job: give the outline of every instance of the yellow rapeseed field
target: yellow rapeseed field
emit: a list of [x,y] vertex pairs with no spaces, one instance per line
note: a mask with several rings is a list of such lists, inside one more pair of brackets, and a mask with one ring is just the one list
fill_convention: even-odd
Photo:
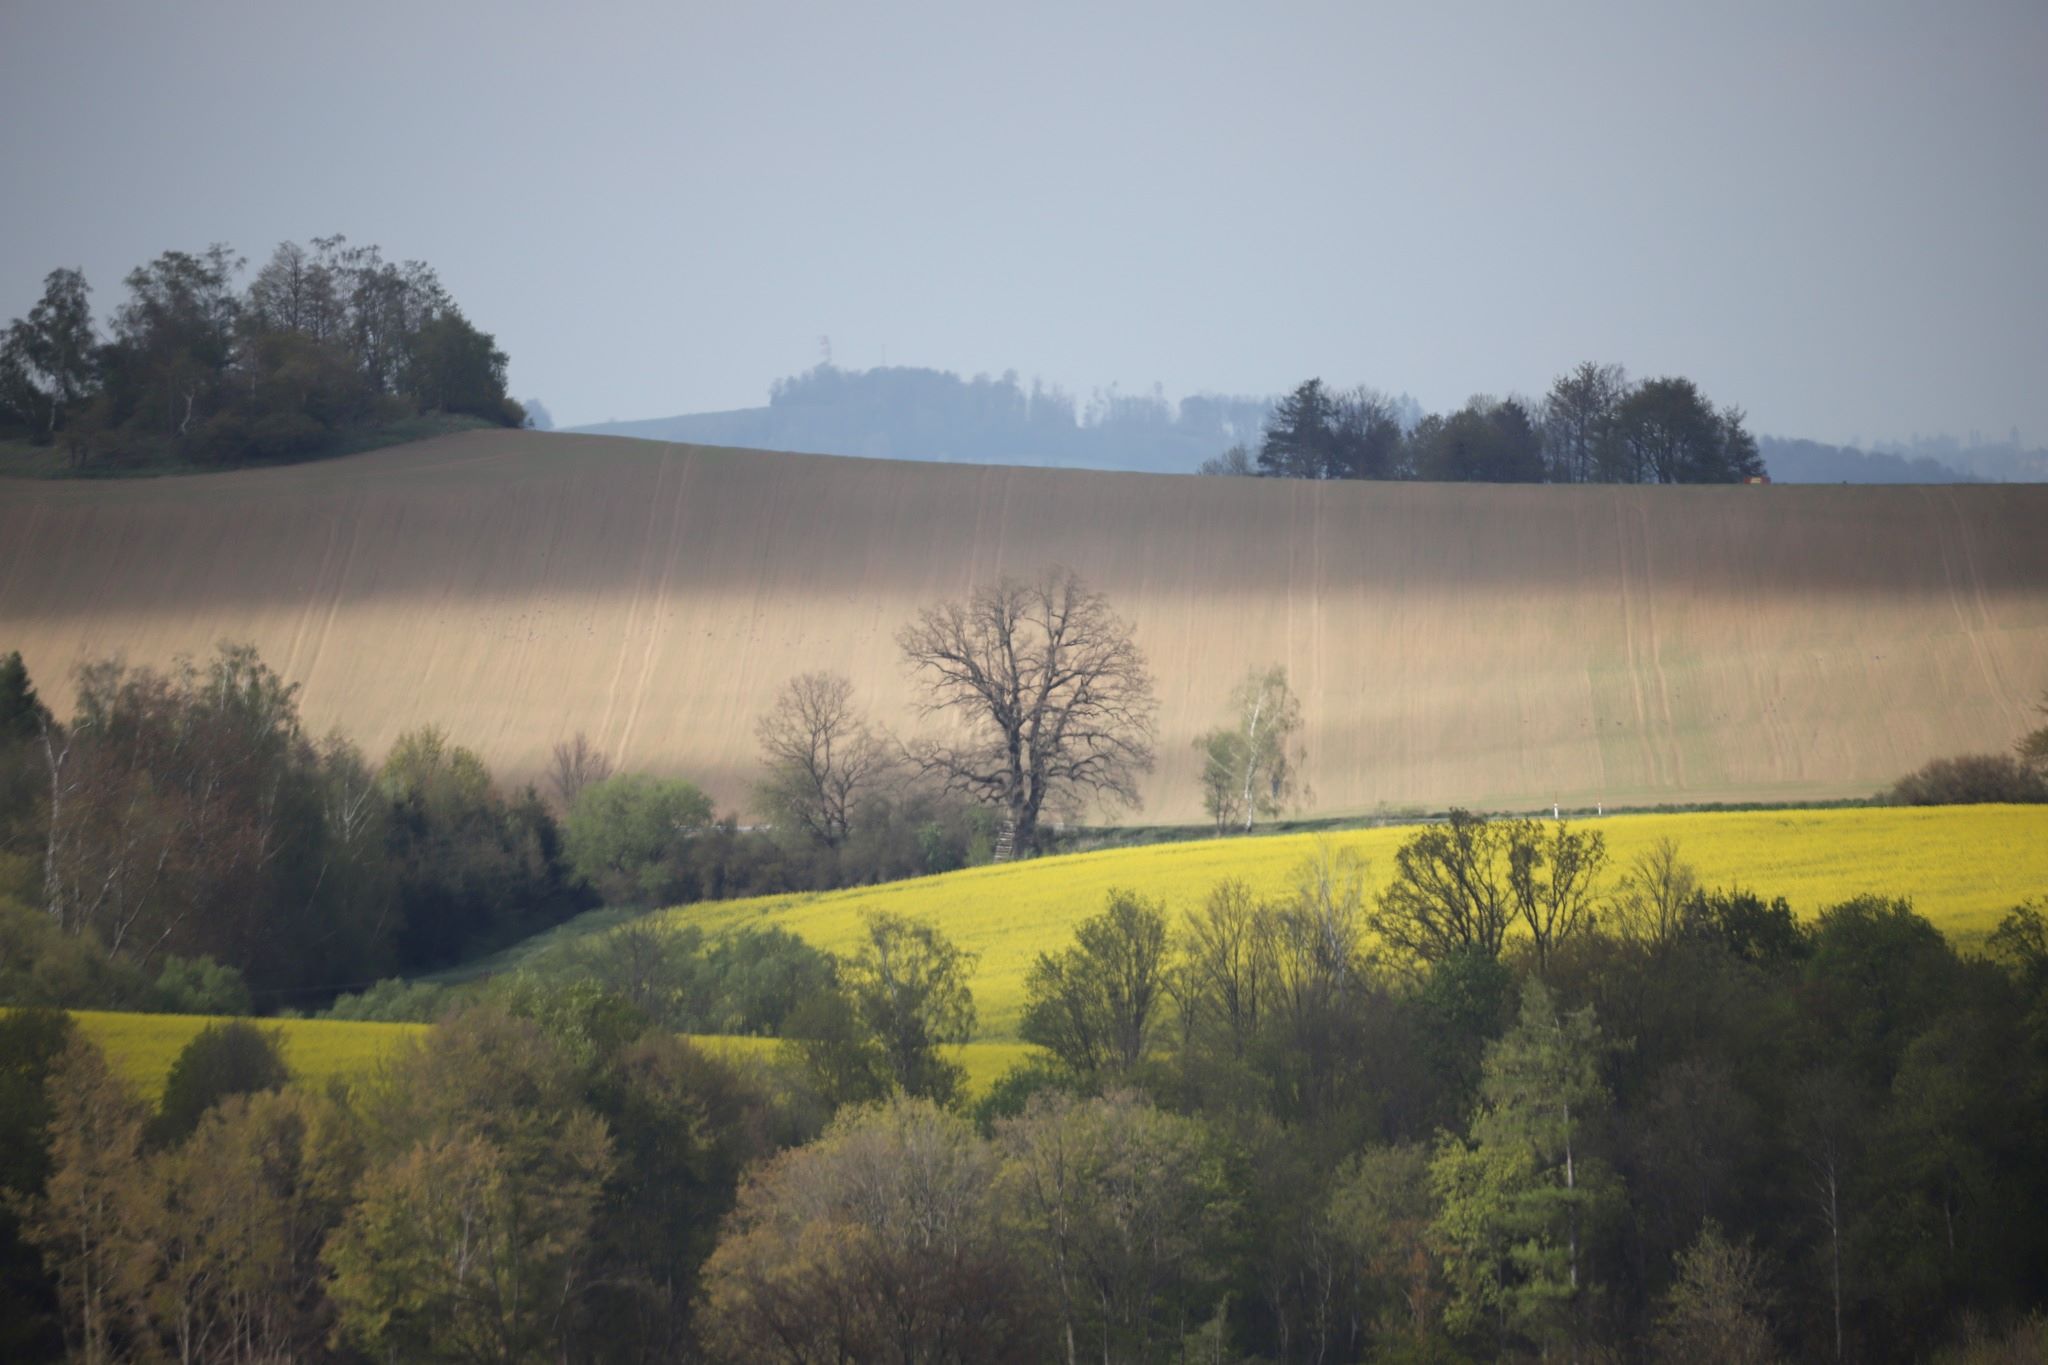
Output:
[[[1216,882],[1235,876],[1265,894],[1282,894],[1303,862],[1323,850],[1362,858],[1369,889],[1384,885],[1407,827],[1341,833],[1211,840],[1062,856],[832,893],[700,904],[661,913],[667,924],[695,923],[714,935],[750,926],[777,926],[835,952],[853,947],[866,911],[884,910],[933,921],[978,958],[973,982],[980,1021],[980,1040],[954,1051],[975,1094],[1036,1050],[1016,1041],[1026,971],[1038,952],[1067,944],[1076,922],[1098,911],[1111,887],[1128,887],[1165,901],[1172,916],[1197,905]],[[1902,895],[1966,948],[1981,938],[2013,904],[2048,895],[2048,807],[1979,806],[1630,815],[1581,822],[1605,833],[1613,859],[1608,881],[1659,838],[1672,838],[1708,886],[1741,885],[1768,896],[1783,896],[1805,918],[1858,893]],[[369,1071],[422,1025],[314,1020],[258,1021],[283,1033],[287,1060],[301,1080],[316,1084]],[[179,1051],[212,1019],[197,1016],[80,1012],[74,1017],[125,1078],[154,1099]],[[771,1056],[779,1042],[750,1038],[697,1038],[699,1044],[741,1058]]]
[[[1414,830],[1388,828],[1321,835],[1302,834],[1154,845],[981,867],[945,875],[838,892],[699,904],[663,912],[666,923],[693,923],[714,934],[749,926],[778,926],[830,951],[852,949],[866,911],[883,910],[937,922],[958,945],[979,955],[974,984],[982,1040],[1015,1039],[1022,1007],[1024,974],[1039,952],[1067,944],[1075,923],[1099,911],[1110,888],[1125,887],[1165,901],[1172,918],[1197,905],[1221,879],[1240,878],[1265,895],[1284,893],[1296,869],[1320,849],[1351,852],[1365,861],[1368,890],[1386,885],[1396,849]],[[1613,861],[1608,882],[1659,838],[1672,838],[1708,887],[1740,885],[1767,896],[1784,896],[1803,918],[1861,893],[1903,896],[1966,947],[1989,931],[2003,912],[2025,899],[2048,895],[2048,807],[1977,806],[1936,808],[1869,808],[1627,815],[1578,822],[1605,834]]]
[[[81,1011],[72,1014],[84,1035],[106,1053],[116,1073],[153,1101],[160,1095],[165,1080],[178,1054],[205,1026],[224,1021],[209,1016]],[[285,1058],[297,1079],[317,1085],[370,1070],[405,1039],[422,1033],[426,1026],[414,1024],[321,1020],[254,1020],[259,1027],[282,1034]]]
[[[282,1034],[286,1059],[298,1081],[319,1086],[332,1079],[347,1079],[371,1071],[406,1039],[425,1033],[426,1025],[328,1020],[254,1020],[259,1027]],[[155,1103],[178,1053],[207,1025],[223,1021],[207,1016],[81,1011],[72,1014],[86,1037],[104,1051],[117,1074]],[[969,1093],[980,1094],[1000,1075],[1038,1050],[1022,1043],[973,1043],[948,1051],[966,1070]],[[709,1051],[740,1061],[771,1058],[783,1045],[779,1040],[748,1037],[702,1036],[691,1040]]]

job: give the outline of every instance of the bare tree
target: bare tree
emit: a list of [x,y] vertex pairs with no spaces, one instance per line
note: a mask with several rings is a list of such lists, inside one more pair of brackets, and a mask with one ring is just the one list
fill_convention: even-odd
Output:
[[579,730],[570,741],[557,742],[553,749],[550,779],[564,811],[572,807],[583,789],[611,777],[613,766],[610,757],[591,744],[584,732]]
[[1695,868],[1681,859],[1677,842],[1665,836],[1633,858],[1628,872],[1621,878],[1611,904],[1616,930],[1624,937],[1650,946],[1662,945],[1677,939],[1683,930],[1686,908],[1700,889]]
[[888,744],[871,731],[853,699],[853,683],[842,674],[810,671],[789,680],[772,711],[758,722],[757,732],[769,773],[757,789],[757,801],[775,823],[788,824],[819,844],[836,849],[849,837],[859,801],[886,778],[894,763]]
[[1204,476],[1255,477],[1258,471],[1252,455],[1246,445],[1240,442],[1226,449],[1222,454],[1203,460],[1195,472]]
[[1541,968],[1557,944],[1591,931],[1595,915],[1593,885],[1609,860],[1602,832],[1575,832],[1560,818],[1547,830],[1536,820],[1518,820],[1509,823],[1509,886],[1520,917],[1530,932]]
[[1453,808],[1446,823],[1422,829],[1396,851],[1396,878],[1382,895],[1373,926],[1387,944],[1430,963],[1470,951],[1497,958],[1517,911],[1508,883],[1508,825]]
[[[2048,778],[2048,723],[2026,734],[2016,745],[2016,752],[2021,762],[2043,776]],[[2036,707],[2037,712],[2048,721],[2048,691],[2044,691],[2042,698]]]
[[1126,624],[1070,570],[1053,567],[1029,583],[1006,577],[962,600],[927,608],[899,636],[899,643],[924,692],[923,715],[952,714],[967,732],[956,741],[927,740],[913,751],[919,766],[947,787],[1002,809],[1012,824],[1019,853],[1035,848],[1040,814],[1048,800],[1091,795],[1132,808],[1141,804],[1135,780],[1152,767],[1155,699],[1151,676]]

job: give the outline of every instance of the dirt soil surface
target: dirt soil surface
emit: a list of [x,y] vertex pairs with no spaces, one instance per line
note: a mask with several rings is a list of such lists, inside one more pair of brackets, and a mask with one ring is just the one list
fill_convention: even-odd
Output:
[[1284,663],[1304,702],[1308,811],[1811,799],[1866,795],[1935,755],[2005,749],[2029,725],[2048,678],[2048,486],[1518,487],[1289,482],[875,461],[521,432],[477,432],[294,468],[130,482],[0,481],[0,651],[19,647],[45,697],[67,710],[73,666],[110,653],[151,666],[241,640],[296,683],[309,730],[341,729],[377,756],[405,729],[434,722],[482,754],[507,784],[541,779],[552,745],[583,729],[623,767],[686,775],[743,813],[757,766],[754,723],[792,673],[821,667],[849,674],[877,720],[904,734],[919,726],[894,637],[918,607],[1057,562],[1073,567],[1130,621],[1160,683],[1159,767],[1144,783],[1144,820],[1199,820],[1195,734],[1222,721],[1226,695],[1249,667]]

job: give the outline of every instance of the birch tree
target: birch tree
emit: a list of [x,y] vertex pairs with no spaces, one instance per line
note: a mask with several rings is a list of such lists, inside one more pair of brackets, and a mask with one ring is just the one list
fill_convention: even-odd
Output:
[[1220,832],[1235,825],[1249,832],[1257,818],[1274,818],[1289,806],[1296,793],[1301,753],[1293,744],[1303,725],[1302,708],[1290,688],[1285,669],[1278,664],[1263,670],[1253,668],[1230,696],[1231,725],[1199,735],[1194,746],[1203,757],[1202,783],[1205,805]]

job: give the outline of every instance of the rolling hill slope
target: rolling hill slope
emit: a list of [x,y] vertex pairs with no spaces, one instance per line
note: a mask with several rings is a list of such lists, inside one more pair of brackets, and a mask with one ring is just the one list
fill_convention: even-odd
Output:
[[[1081,921],[1102,911],[1108,891],[1121,887],[1159,901],[1175,927],[1223,880],[1241,880],[1260,897],[1283,900],[1292,894],[1300,868],[1311,859],[1355,857],[1369,903],[1395,876],[1394,853],[1415,829],[1394,827],[1320,835],[1298,834],[1159,844],[977,867],[937,876],[829,892],[698,903],[660,912],[659,924],[696,926],[712,936],[750,928],[781,928],[833,953],[853,952],[865,930],[865,916],[877,910],[935,923],[977,959],[973,979],[981,1040],[1013,1040],[1021,1023],[1027,973],[1039,954],[1064,949]],[[1651,813],[1577,822],[1604,835],[1612,862],[1594,886],[1602,899],[1657,840],[1670,838],[1706,888],[1742,887],[1768,897],[1783,897],[1802,920],[1859,895],[1902,897],[1965,949],[1977,946],[2013,906],[2048,893],[2048,806],[1989,806]]]
[[128,483],[0,482],[0,650],[20,647],[46,696],[64,702],[73,664],[115,650],[142,664],[245,639],[303,689],[309,728],[339,727],[377,754],[404,728],[437,721],[513,781],[539,777],[553,743],[582,728],[625,766],[685,774],[738,805],[755,773],[754,721],[791,673],[823,666],[849,673],[882,722],[913,724],[893,635],[918,607],[1003,572],[1070,563],[1132,620],[1161,684],[1160,768],[1145,785],[1145,819],[1200,819],[1192,742],[1248,665],[1285,662],[1304,700],[1313,809],[1334,812],[1461,803],[1483,807],[1862,795],[1935,754],[2005,747],[2022,730],[2048,677],[2048,487],[1591,488],[1289,483],[854,460],[519,432],[464,434],[321,464]]

